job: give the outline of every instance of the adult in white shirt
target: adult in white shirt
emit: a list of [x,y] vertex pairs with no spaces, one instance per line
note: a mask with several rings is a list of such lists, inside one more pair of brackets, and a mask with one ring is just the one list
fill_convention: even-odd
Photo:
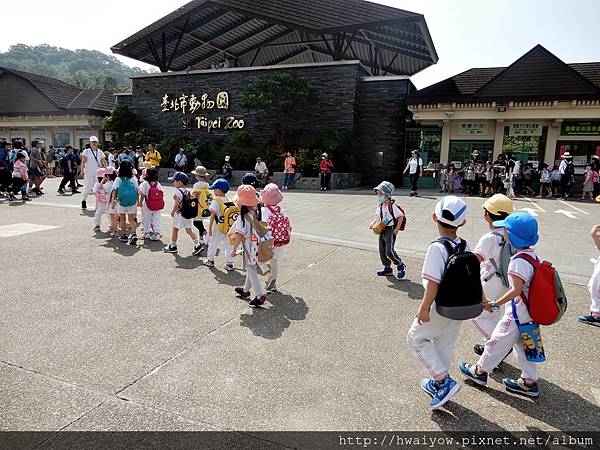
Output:
[[175,169],[178,171],[185,172],[185,170],[187,166],[188,161],[183,148],[179,148],[179,152],[175,157]]
[[261,157],[257,157],[255,167],[255,172],[260,183],[264,184],[262,185],[267,185],[268,173],[268,169],[266,163],[262,161]]
[[96,170],[101,167],[106,167],[107,163],[104,153],[98,147],[98,138],[95,136],[91,136],[89,140],[90,142],[89,147],[84,150],[81,155],[81,172],[84,176],[84,186],[82,194],[82,199],[81,206],[83,210],[87,209],[86,199],[92,191],[96,180]]
[[115,161],[115,157],[113,153],[109,151],[108,156],[108,165],[111,167],[116,168]]
[[405,169],[403,174],[409,173],[411,188],[410,197],[418,195],[418,190],[417,183],[420,176],[423,177],[423,162],[420,156],[418,151],[414,150],[411,153],[411,157],[408,161]]
[[562,160],[559,166],[560,181],[561,197],[565,198],[565,199],[569,197],[570,191],[569,187],[572,181],[573,173],[574,175],[573,159],[569,152],[566,152],[561,156]]

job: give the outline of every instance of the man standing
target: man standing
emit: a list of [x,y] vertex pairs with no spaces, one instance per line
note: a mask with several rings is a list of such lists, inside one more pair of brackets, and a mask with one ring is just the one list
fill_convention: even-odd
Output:
[[268,169],[265,162],[261,160],[261,156],[256,158],[255,170],[259,183],[261,183],[264,187],[267,183],[268,177]]
[[75,177],[76,175],[76,167],[75,156],[73,153],[73,147],[69,145],[65,148],[66,152],[65,154],[59,161],[59,163],[63,172],[63,178],[60,184],[59,188],[57,192],[60,194],[65,194],[64,188],[68,182],[71,189],[72,194],[79,193],[77,189]]
[[154,143],[150,143],[149,145],[148,143],[148,151],[145,156],[145,160],[151,163],[153,167],[157,168],[160,166],[161,156],[157,149],[156,150],[156,146]]
[[188,161],[183,148],[179,148],[179,152],[175,157],[175,170],[181,172],[185,172],[186,170],[187,165]]
[[90,147],[85,149],[82,154],[81,161],[81,171],[84,176],[84,190],[83,190],[81,206],[83,210],[87,209],[86,199],[92,191],[96,180],[96,172],[98,168],[103,167],[107,165],[104,153],[98,147],[98,138],[95,136],[90,136]]
[[559,167],[559,173],[561,177],[560,181],[561,195],[564,199],[568,198],[570,194],[572,182],[574,174],[574,169],[572,157],[569,152],[565,152],[562,156],[562,160]]
[[32,148],[30,153],[29,174],[29,188],[38,195],[44,195],[41,189],[41,185],[45,178],[45,172],[47,167],[47,163],[44,160],[41,150],[41,143],[37,141],[32,141]]

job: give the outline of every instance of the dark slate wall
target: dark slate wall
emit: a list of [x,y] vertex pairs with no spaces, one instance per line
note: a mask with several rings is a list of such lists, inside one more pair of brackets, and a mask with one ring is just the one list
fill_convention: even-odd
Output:
[[[215,130],[210,133],[196,128],[194,117],[201,116],[212,118],[231,116],[244,120],[246,130],[252,133],[259,145],[267,145],[274,141],[275,135],[271,113],[263,111],[247,111],[240,106],[240,99],[245,88],[256,78],[276,70],[289,71],[305,77],[317,92],[317,104],[294,116],[290,126],[290,136],[297,136],[295,145],[300,145],[301,141],[325,129],[338,128],[352,130],[354,125],[354,114],[358,75],[361,67],[357,64],[341,64],[280,69],[250,70],[212,71],[208,73],[139,78],[133,79],[133,95],[130,109],[146,126],[156,131],[159,135],[188,137],[206,140],[222,139],[232,134],[232,130]],[[183,94],[200,96],[204,93],[208,93],[210,99],[214,101],[219,91],[229,92],[230,107],[228,111],[220,109],[205,110],[199,109],[194,113],[185,116],[192,121],[193,129],[184,130],[182,122],[183,116],[180,111],[161,112],[162,97],[166,94],[171,98]]]
[[[363,182],[367,184],[376,184],[384,180],[390,181],[399,186],[404,163],[404,149],[405,97],[412,83],[407,79],[365,80],[360,83],[357,102],[356,121],[357,142],[360,150],[355,154],[355,159],[363,174]],[[383,152],[383,165],[374,165],[373,156],[378,152]]]

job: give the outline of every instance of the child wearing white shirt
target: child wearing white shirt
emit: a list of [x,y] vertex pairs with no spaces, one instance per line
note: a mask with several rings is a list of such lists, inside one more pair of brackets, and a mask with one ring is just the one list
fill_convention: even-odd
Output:
[[164,207],[164,200],[154,205],[154,200],[149,200],[150,192],[152,188],[157,189],[162,192],[162,187],[158,181],[159,175],[157,168],[143,169],[146,171],[144,179],[139,188],[139,198],[138,205],[142,210],[142,217],[144,232],[143,238],[146,240],[156,241],[160,240],[161,234],[161,214]]

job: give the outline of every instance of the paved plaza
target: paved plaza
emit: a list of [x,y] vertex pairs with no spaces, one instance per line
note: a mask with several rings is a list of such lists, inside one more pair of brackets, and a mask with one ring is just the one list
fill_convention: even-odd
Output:
[[[374,277],[380,265],[375,238],[367,228],[376,202],[368,190],[325,193],[287,191],[283,205],[292,221],[295,236],[281,267],[278,293],[271,294],[264,309],[252,309],[232,292],[245,279],[238,260],[236,272],[205,268],[192,254],[191,240],[182,234],[178,255],[164,255],[160,241],[130,246],[93,231],[93,212],[81,213],[78,196],[56,196],[57,181],[46,181],[46,195],[26,204],[0,202],[0,243],[2,250],[0,344],[0,430],[101,430],[390,430],[457,431],[595,430],[600,420],[600,392],[597,368],[600,351],[597,345],[600,329],[576,322],[576,317],[590,308],[586,283],[592,269],[591,259],[598,257],[588,233],[600,216],[597,204],[553,200],[519,199],[516,205],[537,214],[541,231],[540,256],[555,262],[566,282],[570,308],[559,324],[542,329],[548,360],[541,368],[541,398],[532,400],[505,393],[498,380],[518,376],[515,359],[509,358],[492,377],[488,389],[476,387],[452,371],[464,388],[443,410],[432,412],[418,382],[426,375],[407,351],[406,335],[423,293],[419,276],[425,249],[436,236],[430,218],[438,193],[411,199],[402,192],[396,197],[408,215],[407,230],[398,238],[397,249],[408,265],[407,279],[401,281]],[[466,197],[470,212],[461,235],[474,245],[485,229],[481,214],[482,198]],[[475,362],[472,346],[480,340],[470,323],[463,324],[453,360]],[[162,217],[163,236],[170,234],[171,219]]]

